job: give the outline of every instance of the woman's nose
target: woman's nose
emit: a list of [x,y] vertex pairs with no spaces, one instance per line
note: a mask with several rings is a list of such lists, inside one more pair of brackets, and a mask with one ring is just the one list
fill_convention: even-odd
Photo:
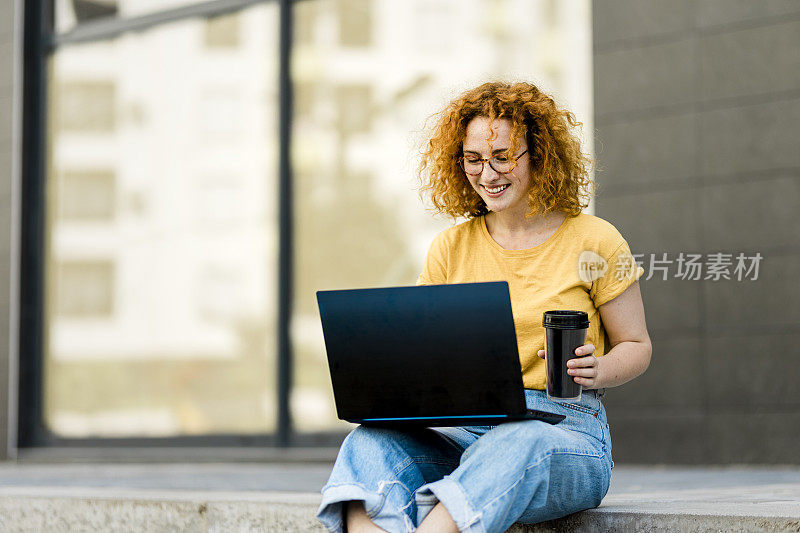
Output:
[[481,173],[481,177],[486,177],[484,176],[493,177],[500,174],[489,164],[489,161],[484,161],[483,168]]

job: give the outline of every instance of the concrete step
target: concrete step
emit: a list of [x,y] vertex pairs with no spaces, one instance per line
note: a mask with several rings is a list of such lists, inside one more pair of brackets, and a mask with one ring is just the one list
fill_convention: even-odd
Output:
[[[0,463],[0,532],[65,531],[243,531],[324,531],[314,517],[320,500],[319,491],[330,472],[330,463],[148,463],[130,464],[22,463]],[[610,489],[599,508],[577,513],[553,522],[512,528],[511,532],[574,531],[800,531],[800,470],[797,466],[755,467],[641,467],[616,465]]]
[[[306,532],[325,531],[314,517],[320,496],[315,493],[280,492],[203,492],[81,487],[15,487],[0,487],[0,531],[9,532],[111,531],[260,532]],[[513,533],[593,531],[800,531],[800,485],[772,485],[757,498],[738,489],[687,490],[678,498],[675,492],[608,495],[599,508],[585,511],[551,522],[534,525],[518,525],[508,530]]]
[[319,495],[310,493],[196,492],[109,488],[39,487],[1,487],[0,492],[0,532],[78,532],[82,531],[203,532],[262,532],[325,531],[314,515],[320,500]]

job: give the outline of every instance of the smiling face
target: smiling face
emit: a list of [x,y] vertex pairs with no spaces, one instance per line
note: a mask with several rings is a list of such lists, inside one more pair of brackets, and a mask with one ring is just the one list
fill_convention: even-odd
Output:
[[[498,173],[486,162],[480,175],[465,175],[473,188],[484,201],[489,209],[494,212],[508,211],[512,213],[519,211],[523,217],[529,211],[528,194],[531,176],[529,159],[526,152],[518,161],[513,170],[505,174]],[[488,158],[496,156],[516,158],[528,148],[524,138],[513,154],[508,154],[511,144],[512,122],[503,118],[492,121],[487,117],[480,116],[471,120],[467,126],[463,149],[464,158]]]

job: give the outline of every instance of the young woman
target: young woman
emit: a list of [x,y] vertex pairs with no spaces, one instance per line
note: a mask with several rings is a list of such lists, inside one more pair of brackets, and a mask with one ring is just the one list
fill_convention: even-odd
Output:
[[[469,219],[437,235],[430,249],[418,284],[438,284],[504,280],[509,284],[528,408],[567,415],[557,426],[534,420],[479,427],[435,428],[407,431],[358,427],[345,439],[323,495],[318,517],[331,531],[450,531],[501,532],[516,522],[537,523],[598,506],[608,490],[612,467],[610,430],[601,398],[606,388],[618,386],[642,374],[650,363],[651,349],[638,282],[643,270],[634,263],[627,242],[609,222],[580,212],[588,203],[589,163],[571,129],[579,125],[571,113],[556,106],[554,100],[529,83],[486,83],[459,96],[441,114],[421,164],[422,190],[439,212]],[[584,390],[578,403],[554,402],[546,395],[544,311],[560,309],[586,311],[590,320],[586,344],[577,349],[567,371]],[[485,335],[492,335],[492,316],[486,316]]]

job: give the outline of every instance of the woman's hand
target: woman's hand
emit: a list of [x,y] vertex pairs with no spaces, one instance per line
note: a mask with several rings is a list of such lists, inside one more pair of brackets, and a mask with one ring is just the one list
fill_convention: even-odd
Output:
[[[574,381],[585,389],[594,389],[601,388],[599,374],[599,359],[594,356],[595,347],[592,343],[588,343],[579,347],[575,350],[576,358],[571,359],[567,362],[568,374],[573,376]],[[545,350],[539,350],[537,354],[540,358],[545,359],[546,354]]]

